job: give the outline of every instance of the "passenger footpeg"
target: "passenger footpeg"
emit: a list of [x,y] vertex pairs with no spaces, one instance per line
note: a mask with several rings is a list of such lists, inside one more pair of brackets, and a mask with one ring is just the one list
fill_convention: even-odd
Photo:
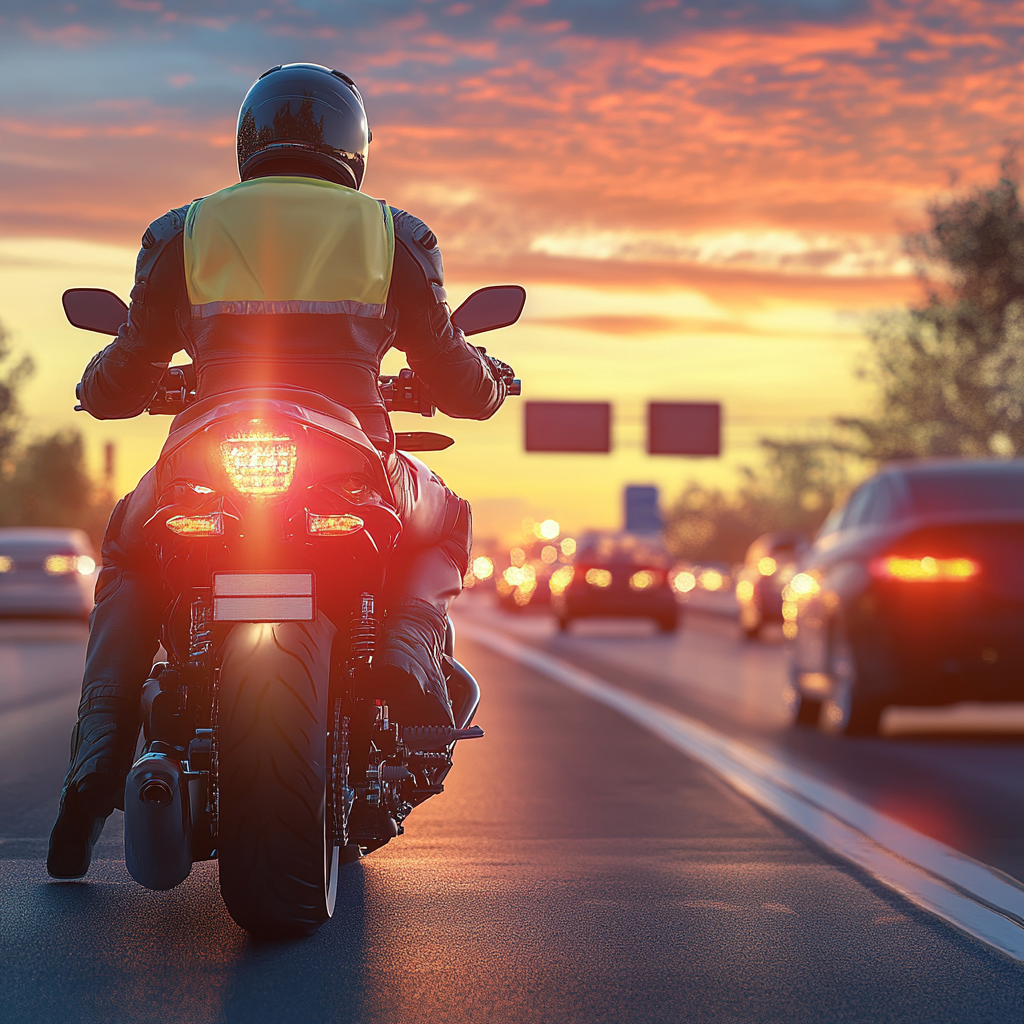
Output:
[[402,740],[410,750],[419,751],[434,751],[444,749],[455,741],[479,738],[484,737],[484,732],[478,725],[460,729],[449,726],[412,726],[402,729]]

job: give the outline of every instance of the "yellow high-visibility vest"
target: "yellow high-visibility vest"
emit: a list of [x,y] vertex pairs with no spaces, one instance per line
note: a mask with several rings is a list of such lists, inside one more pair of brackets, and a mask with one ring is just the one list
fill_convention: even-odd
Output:
[[193,317],[301,313],[344,314],[360,317],[383,318],[390,285],[395,247],[392,215],[388,205],[346,186],[306,177],[274,176],[244,181],[190,204],[184,228],[184,256],[187,287]]

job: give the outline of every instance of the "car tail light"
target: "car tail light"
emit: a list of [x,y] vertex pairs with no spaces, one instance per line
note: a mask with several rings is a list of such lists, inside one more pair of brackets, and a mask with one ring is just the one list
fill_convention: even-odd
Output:
[[227,438],[220,445],[223,466],[233,487],[241,494],[258,497],[271,496],[285,493],[292,485],[297,459],[297,445],[293,438],[283,433],[260,429],[259,421],[254,421],[252,431]]
[[364,527],[364,520],[356,515],[348,514],[337,514],[323,515],[307,512],[307,531],[310,535],[327,536],[343,536],[359,531]]
[[929,556],[914,558],[899,556],[886,556],[871,563],[871,573],[878,578],[899,580],[907,582],[964,582],[978,575],[981,571],[981,565],[974,560],[966,557],[954,558],[936,558]]
[[629,585],[631,589],[641,591],[656,586],[660,583],[660,573],[647,569],[643,569],[632,574],[629,581]]
[[572,582],[575,574],[574,567],[567,565],[563,565],[553,572],[549,580],[549,589],[552,595],[560,595],[567,589]]
[[690,571],[684,569],[673,572],[670,576],[670,584],[675,591],[681,594],[690,593],[696,586],[696,576]]
[[610,586],[612,582],[612,574],[609,570],[597,568],[592,568],[585,571],[584,580],[590,585],[597,588],[606,588]]
[[64,575],[76,572],[82,575],[87,576],[94,572],[96,564],[94,559],[88,556],[76,555],[51,555],[44,560],[43,567],[45,572],[50,575]]
[[184,536],[203,537],[221,536],[224,532],[223,515],[218,512],[204,515],[179,515],[170,517],[166,523],[167,528],[176,534]]

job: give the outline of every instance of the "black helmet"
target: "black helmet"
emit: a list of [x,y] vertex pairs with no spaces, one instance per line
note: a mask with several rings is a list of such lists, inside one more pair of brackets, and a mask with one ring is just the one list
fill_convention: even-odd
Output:
[[359,188],[364,174],[368,145],[371,138],[360,93],[351,78],[341,72],[316,64],[296,63],[273,68],[261,75],[248,92],[240,109],[237,133],[237,158],[241,180],[272,174],[311,173],[349,187]]

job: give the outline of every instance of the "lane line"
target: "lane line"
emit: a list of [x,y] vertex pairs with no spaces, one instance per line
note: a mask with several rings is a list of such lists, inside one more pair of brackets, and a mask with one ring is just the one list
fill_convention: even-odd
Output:
[[1024,887],[1014,879],[876,811],[852,797],[798,769],[672,709],[620,689],[590,673],[494,629],[461,618],[457,633],[615,710],[710,769],[747,798],[811,836],[816,841],[861,868],[917,906],[1017,961],[1024,962]]

